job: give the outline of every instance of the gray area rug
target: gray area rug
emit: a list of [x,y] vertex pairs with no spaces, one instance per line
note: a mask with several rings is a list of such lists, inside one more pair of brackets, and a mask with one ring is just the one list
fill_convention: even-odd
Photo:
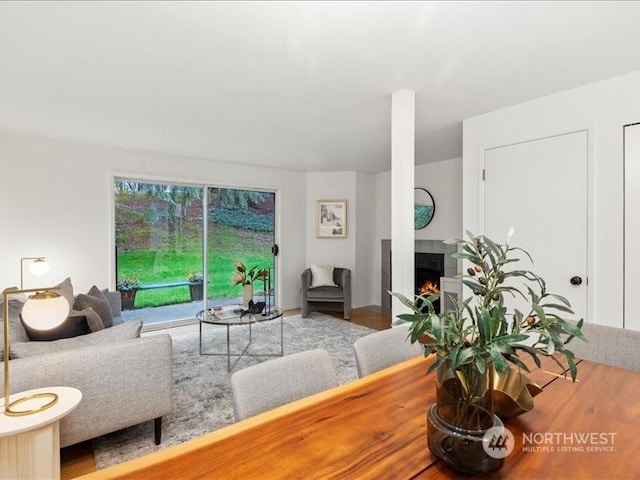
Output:
[[[174,408],[172,414],[163,418],[162,441],[161,446],[155,446],[153,439],[153,420],[94,439],[93,446],[98,470],[188,440],[231,424],[235,421],[226,356],[208,356],[199,354],[198,332],[173,337]],[[356,339],[373,332],[371,329],[319,313],[313,313],[306,320],[297,315],[284,318],[284,355],[316,348],[323,348],[329,352],[335,365],[340,383],[345,383],[358,378],[352,346]],[[280,352],[280,319],[253,325],[253,340],[249,353],[269,353]],[[224,327],[205,325],[203,329],[203,351],[226,352],[226,336]],[[232,352],[241,350],[248,339],[248,327],[232,328]],[[237,371],[247,366],[269,360],[268,356],[256,357],[243,357],[232,371]]]

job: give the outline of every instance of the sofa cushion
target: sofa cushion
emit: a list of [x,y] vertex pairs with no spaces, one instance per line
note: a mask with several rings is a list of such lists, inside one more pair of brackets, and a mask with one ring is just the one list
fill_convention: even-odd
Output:
[[310,288],[325,287],[323,286],[337,287],[336,283],[333,280],[333,272],[334,268],[333,265],[326,265],[320,266],[312,263],[310,268],[312,275],[312,280]]
[[76,296],[73,306],[74,310],[83,310],[87,308],[91,308],[98,314],[102,321],[104,327],[108,328],[113,325],[113,320],[110,305],[105,295],[94,285],[87,294],[80,294]]
[[12,359],[21,358],[84,347],[89,346],[131,339],[140,337],[140,332],[142,325],[142,319],[135,319],[135,320],[90,334],[76,337],[44,342],[17,342],[10,345],[10,355]]
[[91,332],[85,315],[69,315],[62,323],[53,328],[44,330],[36,329],[23,322],[23,325],[30,341],[52,341],[89,334]]
[[324,287],[310,288],[307,292],[307,297],[308,301],[342,301],[344,298],[344,293],[342,289],[338,287],[334,287],[322,286]]

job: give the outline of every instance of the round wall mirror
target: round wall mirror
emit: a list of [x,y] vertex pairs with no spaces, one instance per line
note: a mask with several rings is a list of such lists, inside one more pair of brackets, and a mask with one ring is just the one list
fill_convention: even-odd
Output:
[[435,203],[433,197],[426,189],[418,187],[414,189],[414,229],[417,230],[424,228],[432,221],[435,211]]

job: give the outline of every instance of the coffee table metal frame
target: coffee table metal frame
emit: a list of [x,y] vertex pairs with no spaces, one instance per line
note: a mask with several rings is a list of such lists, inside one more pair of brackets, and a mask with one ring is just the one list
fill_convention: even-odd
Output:
[[[232,371],[243,356],[252,357],[280,357],[284,355],[283,336],[283,321],[282,310],[276,307],[271,307],[270,312],[265,314],[246,314],[241,316],[239,313],[235,316],[226,318],[220,318],[212,311],[200,311],[196,316],[199,321],[199,351],[200,355],[204,355],[227,356],[228,373]],[[279,353],[270,352],[262,353],[246,353],[252,342],[252,324],[272,320],[280,318],[280,349]],[[205,352],[202,348],[202,337],[203,325],[204,323],[213,325],[226,326],[226,352]],[[244,325],[249,325],[249,340],[240,353],[231,353],[231,347],[230,331],[232,326],[241,326]],[[232,357],[237,357],[232,366],[231,359]],[[241,310],[241,305],[236,307]]]

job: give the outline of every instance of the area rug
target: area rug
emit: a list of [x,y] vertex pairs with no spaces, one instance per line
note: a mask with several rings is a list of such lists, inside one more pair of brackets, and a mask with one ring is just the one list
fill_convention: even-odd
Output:
[[[195,332],[173,337],[173,368],[174,386],[173,413],[163,418],[161,446],[155,446],[153,439],[153,420],[94,439],[93,444],[97,468],[101,469],[161,449],[174,445],[234,423],[234,417],[230,386],[230,374],[227,370],[227,356],[208,356],[199,354],[199,332]],[[331,356],[341,384],[358,378],[352,345],[358,338],[373,332],[373,330],[350,322],[314,312],[307,319],[297,315],[284,318],[284,355],[321,347],[328,351]],[[252,342],[249,352],[258,354],[278,352],[280,347],[280,320],[273,320],[253,325]],[[224,352],[226,348],[226,336],[224,327],[205,325],[203,329],[203,351]],[[248,339],[248,327],[232,328],[232,352],[242,348]],[[270,357],[242,357],[233,371],[268,360]]]

